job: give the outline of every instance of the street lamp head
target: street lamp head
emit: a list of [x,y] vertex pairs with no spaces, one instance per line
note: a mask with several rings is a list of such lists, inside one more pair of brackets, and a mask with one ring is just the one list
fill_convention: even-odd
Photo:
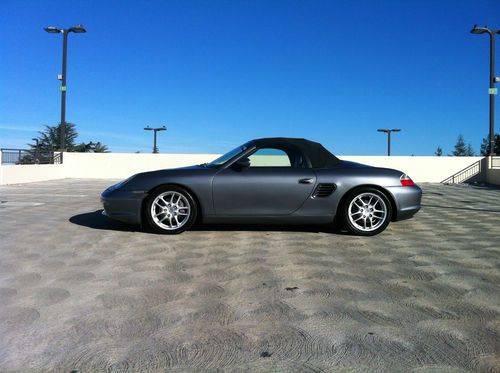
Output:
[[148,126],[144,128],[144,130],[151,131],[149,130],[153,130],[153,129],[149,127],[149,124]]
[[61,33],[62,31],[62,30],[52,26],[48,26],[50,27],[45,27],[44,30],[49,33]]
[[390,130],[385,129],[379,129],[376,131],[380,132],[384,132],[386,133]]
[[68,32],[81,33],[86,33],[86,30],[84,26],[80,24],[78,25],[73,27],[68,30]]
[[475,24],[473,28],[470,32],[470,33],[475,34],[481,34],[489,32],[489,29],[485,27],[479,27],[476,25]]
[[400,129],[392,129],[391,132],[399,132],[402,130]]
[[168,129],[164,126],[160,127],[162,128],[157,128],[157,131],[164,131]]

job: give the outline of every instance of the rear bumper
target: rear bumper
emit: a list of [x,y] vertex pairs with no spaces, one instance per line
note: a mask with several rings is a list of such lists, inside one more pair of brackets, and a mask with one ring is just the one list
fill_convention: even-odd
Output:
[[141,224],[141,210],[142,202],[145,196],[145,193],[137,193],[130,191],[113,190],[108,188],[101,195],[101,202],[103,205],[103,214],[112,219],[117,220],[131,224]]
[[421,188],[416,185],[414,186],[405,186],[391,187],[385,188],[390,192],[394,198],[396,205],[395,218],[394,216],[393,220],[398,221],[407,219],[412,217],[416,213],[420,210],[421,206],[421,202],[422,192]]

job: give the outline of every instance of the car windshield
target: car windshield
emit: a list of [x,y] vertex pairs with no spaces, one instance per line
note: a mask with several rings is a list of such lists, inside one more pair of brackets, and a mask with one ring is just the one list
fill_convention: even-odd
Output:
[[252,142],[248,142],[230,151],[218,158],[211,162],[206,165],[208,166],[217,167],[222,165],[226,163],[228,161],[236,157],[247,150],[248,149],[252,146]]

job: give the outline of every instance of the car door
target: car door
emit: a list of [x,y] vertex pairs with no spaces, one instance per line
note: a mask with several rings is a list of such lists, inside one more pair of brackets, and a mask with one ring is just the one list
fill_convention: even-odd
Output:
[[248,157],[251,166],[240,169],[232,167],[224,168],[214,176],[213,183],[213,191],[215,214],[219,216],[274,216],[290,214],[302,206],[306,199],[310,196],[316,182],[316,176],[312,169],[304,161],[304,156],[288,149],[268,147],[258,149]]

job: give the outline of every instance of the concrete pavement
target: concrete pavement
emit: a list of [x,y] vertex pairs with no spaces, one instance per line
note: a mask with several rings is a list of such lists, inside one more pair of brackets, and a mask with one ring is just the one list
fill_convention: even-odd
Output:
[[149,370],[306,371],[495,371],[500,365],[500,190],[424,184],[423,210],[410,220],[391,224],[385,232],[375,237],[363,238],[336,233],[322,227],[296,227],[202,226],[178,236],[158,235],[108,220],[100,214],[99,192],[112,182],[106,180],[64,180],[0,187],[0,370],[127,371]]

